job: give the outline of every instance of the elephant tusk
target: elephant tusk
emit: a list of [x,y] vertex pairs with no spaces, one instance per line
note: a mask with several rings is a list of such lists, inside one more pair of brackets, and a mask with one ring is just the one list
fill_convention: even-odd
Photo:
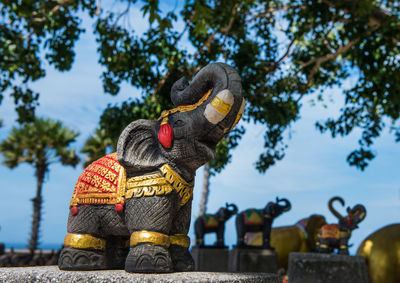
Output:
[[211,101],[206,107],[204,114],[207,120],[213,124],[216,124],[223,120],[230,111],[234,102],[234,98],[231,92],[227,89],[225,89],[218,93]]

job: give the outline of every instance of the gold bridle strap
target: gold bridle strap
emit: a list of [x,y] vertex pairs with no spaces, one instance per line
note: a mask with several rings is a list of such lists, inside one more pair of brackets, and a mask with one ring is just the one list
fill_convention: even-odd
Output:
[[162,120],[162,124],[166,124],[168,120],[168,116],[171,114],[173,114],[179,112],[186,112],[191,111],[197,108],[207,100],[212,92],[213,89],[209,89],[202,97],[199,101],[194,104],[190,105],[182,105],[172,109],[162,111],[161,115],[158,120]]
[[106,246],[106,241],[103,239],[95,237],[89,234],[77,234],[69,233],[65,236],[64,241],[64,246],[72,248],[87,249],[89,249],[104,250]]
[[172,169],[169,165],[165,164],[160,168],[161,172],[142,176],[138,176],[127,179],[125,198],[127,199],[132,198],[136,198],[152,196],[157,195],[165,195],[170,194],[174,190],[176,191],[181,201],[180,205],[183,206],[192,198],[193,192],[194,182],[188,183],[181,177],[175,172]]
[[144,230],[141,231],[133,232],[130,237],[130,245],[131,247],[141,243],[150,243],[155,245],[159,245],[169,247],[170,245],[170,239],[168,235],[156,232],[151,232]]
[[185,205],[188,201],[192,198],[193,192],[194,183],[188,183],[174,171],[172,169],[169,165],[165,164],[160,168],[163,176],[170,185],[175,189],[179,196],[181,200],[181,206]]
[[181,246],[187,248],[190,246],[190,238],[187,236],[183,234],[174,234],[176,235],[172,235],[168,238],[170,238],[170,244],[172,245],[176,245]]

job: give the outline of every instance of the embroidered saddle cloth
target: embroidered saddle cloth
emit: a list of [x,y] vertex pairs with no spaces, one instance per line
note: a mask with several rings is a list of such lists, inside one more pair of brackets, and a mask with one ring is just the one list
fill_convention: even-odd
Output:
[[255,209],[248,209],[247,211],[246,209],[244,216],[245,224],[248,225],[262,225],[264,224],[263,213],[261,210]]
[[218,220],[216,216],[215,215],[205,214],[203,218],[203,221],[205,228],[217,228],[219,224],[218,225]]
[[321,235],[321,237],[325,239],[326,238],[339,239],[340,235],[339,226],[336,224],[325,224],[327,225],[322,226],[320,231]]
[[74,206],[78,204],[124,204],[125,198],[135,198],[168,194],[175,190],[181,200],[181,207],[185,204],[192,198],[194,182],[188,183],[175,172],[166,164],[159,168],[159,172],[151,174],[129,178],[127,179],[124,167],[119,164],[117,158],[117,153],[112,153],[97,160],[88,166],[78,178],[70,204],[70,206]]

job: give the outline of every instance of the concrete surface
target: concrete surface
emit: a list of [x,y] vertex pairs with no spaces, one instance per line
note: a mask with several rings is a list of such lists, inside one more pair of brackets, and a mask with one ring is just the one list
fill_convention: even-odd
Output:
[[256,283],[260,282],[275,283],[282,283],[281,279],[277,275],[261,273],[234,273],[190,272],[163,274],[131,274],[121,270],[95,271],[80,272],[76,271],[60,271],[57,266],[45,266],[41,267],[0,268],[0,282],[14,283],[39,282],[59,283],[60,282],[95,283],[132,282],[161,282],[165,283],[170,282],[221,282]]

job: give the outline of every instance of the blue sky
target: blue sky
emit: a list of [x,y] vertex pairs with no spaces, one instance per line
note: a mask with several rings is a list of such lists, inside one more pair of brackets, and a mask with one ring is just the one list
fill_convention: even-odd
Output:
[[[259,125],[245,125],[248,131],[233,154],[232,162],[222,173],[211,179],[211,192],[209,197],[208,212],[214,212],[226,202],[236,203],[241,211],[249,207],[260,208],[277,196],[288,198],[292,203],[292,210],[276,219],[273,226],[292,225],[300,219],[315,213],[323,214],[331,224],[338,221],[328,212],[327,201],[333,196],[338,195],[344,197],[346,205],[364,204],[367,209],[367,218],[353,234],[350,242],[354,244],[350,251],[354,253],[360,242],[368,235],[382,226],[400,221],[400,157],[399,144],[394,143],[394,137],[386,131],[376,142],[374,146],[377,156],[363,173],[347,165],[346,156],[357,147],[357,140],[360,133],[356,131],[348,137],[332,139],[328,134],[321,135],[314,127],[315,121],[330,117],[336,117],[343,102],[340,89],[331,89],[324,93],[332,96],[334,103],[329,105],[326,109],[319,105],[311,107],[306,101],[301,110],[301,119],[293,125],[287,136],[288,147],[285,158],[264,174],[257,173],[253,165],[262,150],[264,128]],[[103,93],[100,77],[101,68],[97,63],[96,45],[91,31],[90,20],[83,23],[88,30],[77,43],[76,50],[77,55],[72,71],[64,73],[56,72],[50,67],[46,67],[47,77],[31,85],[41,93],[37,115],[63,121],[65,125],[81,132],[75,147],[80,150],[85,140],[94,130],[97,125],[100,115],[108,103],[117,103],[140,94],[137,90],[125,84],[119,94],[114,97]],[[22,165],[12,170],[0,165],[1,194],[0,201],[0,242],[5,242],[8,247],[13,243],[28,243],[32,211],[30,199],[34,197],[36,182],[33,168],[28,165]],[[81,164],[75,169],[52,164],[43,191],[44,198],[43,219],[41,226],[41,243],[46,244],[61,244],[65,235],[69,203],[75,183],[82,170]],[[5,124],[0,130],[0,139],[4,139],[15,124],[14,104],[7,96],[0,106],[0,117]],[[192,214],[192,220],[198,215],[202,174],[202,167],[197,172]],[[236,237],[233,218],[227,224],[225,239],[228,245],[233,245],[236,241]],[[137,12],[132,24],[138,32],[145,28]],[[213,243],[215,235],[206,237],[207,243]],[[355,78],[347,80],[344,85],[353,84]],[[192,228],[189,235],[194,241],[194,233]],[[344,208],[338,210],[344,214]]]

